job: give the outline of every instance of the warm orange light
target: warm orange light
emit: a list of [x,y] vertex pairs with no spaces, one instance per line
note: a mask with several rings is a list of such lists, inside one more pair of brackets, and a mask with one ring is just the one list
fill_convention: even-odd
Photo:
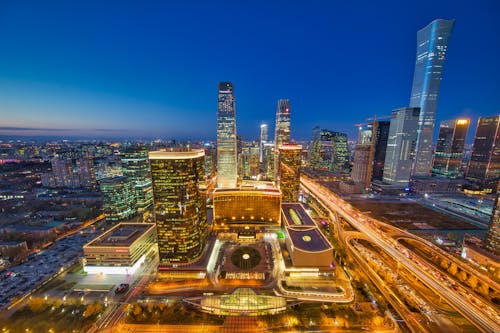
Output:
[[469,119],[458,119],[457,121],[457,125],[465,125],[469,123]]

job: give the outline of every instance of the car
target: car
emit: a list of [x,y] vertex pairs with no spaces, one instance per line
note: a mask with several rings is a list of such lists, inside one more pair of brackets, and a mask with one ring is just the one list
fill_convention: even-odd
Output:
[[129,290],[130,285],[125,283],[121,283],[115,290],[115,294],[122,294]]

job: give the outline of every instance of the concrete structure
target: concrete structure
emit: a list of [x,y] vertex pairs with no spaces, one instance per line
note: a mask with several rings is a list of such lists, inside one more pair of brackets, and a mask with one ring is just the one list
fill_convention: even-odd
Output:
[[103,200],[103,211],[106,216],[106,219],[113,221],[123,220],[129,218],[137,212],[136,207],[135,190],[133,181],[123,176],[100,179],[100,188]]
[[149,152],[152,180],[153,184],[154,212],[158,235],[158,243],[160,259],[160,265],[185,264],[197,259],[203,251],[206,241],[207,230],[206,199],[205,191],[201,188],[205,186],[204,175],[204,150],[172,149],[168,151],[159,151]]
[[444,176],[450,178],[456,178],[461,177],[461,165],[463,157],[465,141],[470,121],[469,119],[458,119],[454,120],[441,121],[440,125],[438,139],[433,163],[432,174],[436,176]]
[[417,32],[417,44],[415,68],[412,89],[409,106],[413,108],[420,108],[418,123],[418,134],[415,149],[415,157],[412,161],[412,176],[429,176],[432,164],[432,148],[435,118],[440,87],[448,44],[454,25],[454,20],[435,19],[428,25]]
[[395,186],[403,188],[407,187],[410,179],[413,162],[415,155],[415,150],[417,139],[418,127],[420,108],[401,108],[393,110],[392,114],[383,175],[383,182]]
[[234,188],[237,184],[237,144],[236,125],[235,102],[233,84],[230,82],[219,82],[218,99],[217,128],[217,186],[224,188]]
[[255,186],[241,186],[235,189],[216,189],[213,193],[213,217],[212,228],[217,229],[256,227],[262,226],[279,227],[281,223],[280,206],[281,208],[281,192],[277,189],[268,184],[257,185]]
[[300,179],[301,159],[302,145],[283,145],[279,147],[279,184],[282,195],[283,202],[294,202],[298,201],[298,198],[300,186]]
[[85,257],[84,266],[84,271],[90,274],[133,274],[140,266],[145,261],[147,257],[156,253],[156,228],[154,224],[144,223],[120,223],[90,242],[84,245],[83,249]]
[[500,177],[500,116],[493,116],[489,117],[483,117],[479,118],[470,160],[465,178],[478,184],[487,189],[496,190],[497,182]]

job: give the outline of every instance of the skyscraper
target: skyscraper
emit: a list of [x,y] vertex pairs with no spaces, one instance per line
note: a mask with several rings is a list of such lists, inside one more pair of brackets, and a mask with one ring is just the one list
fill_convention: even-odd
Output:
[[357,143],[355,147],[353,168],[351,174],[352,180],[356,183],[361,184],[362,188],[369,188],[371,180],[371,171],[373,155],[372,139],[373,133],[373,124],[367,124],[359,127],[358,135],[358,139]]
[[390,121],[374,121],[374,132],[375,138],[374,143],[373,162],[372,177],[372,181],[377,180],[382,181],[383,177],[383,173],[387,148],[388,139],[390,127]]
[[267,141],[268,143],[268,128],[267,124],[261,124],[260,127],[260,133],[259,152],[259,162],[262,164],[264,161],[264,146]]
[[393,185],[397,185],[403,188],[408,186],[412,168],[413,160],[415,157],[415,151],[420,109],[418,108],[401,108],[393,110],[391,118],[386,155],[383,176],[383,182]]
[[418,134],[412,168],[412,175],[419,176],[428,176],[430,172],[432,163],[432,147],[434,127],[439,92],[448,43],[454,26],[454,20],[436,19],[422,29],[417,32],[417,43],[416,60],[413,83],[409,107],[420,107],[420,114],[418,124]]
[[485,188],[496,189],[497,181],[500,176],[500,134],[499,130],[500,124],[500,116],[492,116],[479,118],[471,155],[466,176],[467,179],[480,184]]
[[349,151],[347,134],[338,132],[331,132],[332,151],[333,155],[332,156],[332,170],[338,172],[342,173],[349,174],[350,169],[349,164],[350,157],[349,156]]
[[290,101],[287,99],[280,99],[278,102],[276,114],[276,119],[275,134],[274,143],[277,150],[281,145],[290,144]]
[[464,150],[465,140],[469,125],[469,119],[458,119],[454,120],[441,121],[440,125],[438,139],[433,163],[432,174],[436,176],[445,176],[449,178],[456,178],[461,176],[460,171]]
[[122,170],[123,176],[127,177],[134,183],[137,209],[140,213],[152,205],[153,200],[152,185],[148,155],[148,151],[144,148],[128,148],[121,154]]
[[298,201],[299,190],[300,186],[300,177],[301,159],[302,145],[283,145],[279,147],[279,182],[282,195],[282,202],[294,202]]
[[125,219],[130,217],[136,213],[136,204],[134,184],[132,180],[122,176],[100,179],[100,186],[103,202],[103,210],[107,220],[116,221]]
[[188,263],[199,257],[205,244],[207,229],[206,202],[205,193],[199,189],[204,182],[204,150],[172,149],[168,151],[159,151],[149,152],[149,156],[153,186],[154,206],[154,214],[157,227],[159,253],[160,257],[160,265],[169,265],[179,263]]
[[488,231],[486,237],[486,248],[490,251],[496,255],[500,255],[500,181],[497,185],[495,202],[492,214]]
[[237,184],[237,138],[236,131],[235,100],[232,82],[220,82],[218,92],[218,104],[217,127],[217,169],[218,173],[217,180],[217,186],[224,188],[234,188]]

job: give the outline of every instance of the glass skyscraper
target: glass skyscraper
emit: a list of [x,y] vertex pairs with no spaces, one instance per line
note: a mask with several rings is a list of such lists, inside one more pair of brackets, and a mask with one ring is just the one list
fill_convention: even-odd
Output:
[[218,92],[217,136],[217,187],[226,188],[235,188],[237,184],[237,142],[236,129],[235,106],[235,100],[232,82],[220,82]]
[[148,156],[148,151],[144,148],[127,148],[121,155],[122,169],[123,175],[130,179],[134,184],[136,197],[137,209],[140,213],[145,210],[153,204],[152,184]]
[[174,149],[167,151],[159,151],[149,152],[149,156],[153,186],[154,206],[154,214],[157,227],[158,244],[160,259],[160,265],[168,265],[180,263],[188,263],[198,258],[204,247],[207,230],[206,197],[205,193],[200,189],[200,185],[204,185],[204,150],[189,150]]
[[413,161],[415,157],[415,150],[417,138],[417,133],[419,118],[419,108],[401,108],[393,110],[391,118],[383,175],[383,182],[393,185],[397,185],[403,188],[408,186],[411,174],[411,169]]
[[456,178],[461,176],[460,168],[464,152],[464,148],[466,136],[469,126],[469,119],[458,119],[443,121],[440,124],[439,133],[433,165],[432,174],[436,176],[445,176],[449,178]]
[[488,231],[486,237],[486,248],[490,251],[496,255],[500,255],[500,183],[497,184],[497,189],[495,203],[492,214]]
[[448,43],[454,26],[454,20],[436,19],[422,29],[417,32],[417,45],[416,60],[412,90],[409,107],[420,107],[420,114],[418,124],[418,136],[412,168],[412,175],[419,176],[428,176],[430,172],[432,163],[432,149],[434,126],[439,92]]
[[300,188],[300,177],[301,159],[302,145],[283,145],[279,147],[279,179],[280,189],[282,193],[282,202],[297,202]]
[[290,101],[287,99],[280,99],[278,102],[276,114],[275,139],[274,139],[275,147],[279,148],[281,145],[290,143]]
[[136,203],[134,185],[133,181],[123,176],[119,176],[117,177],[100,179],[100,186],[103,202],[103,210],[107,220],[116,221],[125,219],[130,217],[136,213]]

